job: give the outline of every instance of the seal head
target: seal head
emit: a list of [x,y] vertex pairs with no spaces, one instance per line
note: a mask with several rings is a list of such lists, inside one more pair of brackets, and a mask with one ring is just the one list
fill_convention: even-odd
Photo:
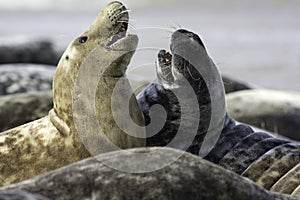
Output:
[[[72,42],[64,53],[57,67],[53,81],[53,92],[54,96],[53,100],[54,106],[54,110],[49,112],[51,121],[59,130],[64,135],[70,135],[70,132],[74,131],[73,117],[72,112],[72,103],[73,91],[79,69],[85,59],[98,45],[108,49],[111,48],[117,48],[122,45],[122,40],[130,40],[135,47],[138,41],[137,36],[133,35],[126,36],[126,32],[129,18],[127,10],[122,3],[115,1],[107,5],[107,7],[100,13],[96,19],[90,26],[90,27]],[[120,67],[119,70],[109,71],[106,73],[112,76],[122,76],[125,71],[125,67]],[[105,59],[105,55],[99,55],[99,60]],[[131,56],[127,58],[124,56],[119,60],[124,59],[130,60]]]

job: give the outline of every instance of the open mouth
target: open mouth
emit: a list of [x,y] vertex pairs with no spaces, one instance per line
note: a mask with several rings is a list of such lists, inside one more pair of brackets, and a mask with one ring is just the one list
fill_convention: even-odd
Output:
[[117,32],[117,33],[114,34],[111,38],[110,43],[109,41],[108,46],[111,46],[112,45],[123,38],[127,37],[126,36],[128,25],[127,23],[123,22],[122,22],[120,27]]
[[121,10],[114,15],[114,21],[115,19],[114,28],[117,29],[113,36],[111,38],[108,44],[108,46],[110,46],[114,44],[118,41],[126,37],[128,27],[129,17],[128,12],[125,7],[122,8],[125,8]]
[[[191,69],[193,68],[190,63],[177,53],[175,52],[179,52],[177,48],[182,48],[183,43],[187,43],[188,44],[192,41],[194,41],[199,44],[199,45],[204,47],[203,43],[197,35],[191,32],[187,31],[183,29],[179,29],[172,34],[171,44],[170,47],[170,51],[164,50],[160,50],[158,54],[157,71],[158,79],[163,80],[169,84],[173,83],[176,78],[178,75],[178,73],[183,75],[190,74],[191,76]],[[189,51],[188,48],[187,51]]]
[[165,81],[170,84],[174,81],[174,78],[172,72],[172,61],[173,57],[171,53],[165,50],[160,50],[158,54],[157,72],[158,73],[157,76],[160,81]]

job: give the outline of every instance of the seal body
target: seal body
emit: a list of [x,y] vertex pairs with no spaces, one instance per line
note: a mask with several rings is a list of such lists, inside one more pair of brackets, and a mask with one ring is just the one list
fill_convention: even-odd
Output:
[[7,64],[5,65],[1,65],[0,70],[0,96],[4,95],[29,92],[51,90],[52,88],[52,81],[55,68],[51,66],[44,65],[28,64]]
[[[115,1],[107,5],[88,29],[71,43],[64,53],[57,67],[53,81],[53,101],[54,107],[49,113],[49,115],[40,119],[4,132],[0,133],[0,185],[5,185],[23,180],[63,166],[90,156],[90,154],[87,150],[78,134],[73,117],[73,103],[76,98],[75,93],[77,77],[80,69],[88,67],[94,67],[94,70],[106,70],[105,74],[108,79],[112,79],[117,76],[122,77],[137,45],[138,40],[136,35],[126,36],[127,25],[129,19],[127,11],[123,4]],[[113,115],[108,115],[109,124],[105,134],[109,135],[115,133],[120,135],[125,134],[121,129],[114,128],[116,125],[110,117]],[[128,146],[124,143],[129,141],[124,139],[124,141],[111,141],[123,144],[122,148],[144,146],[144,139],[137,139]],[[90,100],[99,105],[107,99],[110,99],[110,94],[98,94],[104,96]],[[94,76],[95,81],[100,86],[96,90],[103,91],[101,77]],[[98,113],[106,116],[109,109],[104,106],[99,107]],[[132,50],[125,54],[112,49],[119,47],[125,49],[128,47]],[[141,113],[135,116],[140,123],[143,124],[143,118]],[[97,58],[88,56],[96,52],[103,52]],[[86,80],[79,80],[83,82],[88,82],[91,78],[85,76]],[[114,87],[113,83],[106,87]],[[84,121],[79,121],[80,124],[84,124]],[[109,65],[105,65],[102,63],[109,63]],[[112,137],[112,139],[120,139],[118,138]],[[85,90],[89,90],[88,86]],[[138,109],[137,102],[136,109]]]
[[[287,140],[276,138],[266,133],[260,132],[254,132],[248,125],[242,124],[238,124],[226,113],[222,127],[220,136],[210,152],[204,158],[227,169],[235,172],[251,179],[261,186],[272,191],[295,195],[299,195],[300,181],[298,176],[300,159],[300,144]],[[154,146],[166,146],[176,135],[182,119],[180,106],[182,102],[178,101],[170,89],[174,87],[174,83],[182,78],[187,79],[192,86],[197,97],[198,103],[200,110],[200,121],[198,125],[197,134],[187,151],[197,155],[203,142],[202,139],[207,133],[211,114],[212,105],[211,103],[212,99],[207,88],[209,87],[222,93],[222,88],[218,87],[216,82],[216,87],[209,85],[204,79],[204,77],[191,67],[191,63],[177,54],[171,55],[163,51],[158,54],[157,76],[159,82],[150,84],[138,95],[138,101],[145,117],[146,123],[150,123],[153,117],[151,114],[151,106],[158,104],[162,105],[166,110],[167,114],[167,118],[162,130],[155,135],[147,139],[147,144]],[[190,54],[197,53],[197,49],[191,45],[191,41],[203,47],[204,46],[199,37],[194,33],[184,30],[178,30],[173,33],[171,44],[171,51],[175,51],[178,48],[176,36],[180,33],[186,35],[190,40],[183,41],[192,47],[189,50]],[[191,109],[195,109],[195,105],[190,105]],[[189,128],[187,128],[186,135],[189,135]],[[207,54],[203,54],[198,57],[205,56],[209,57]],[[196,126],[192,122],[189,127]],[[208,70],[210,70],[210,65],[206,65]],[[182,87],[179,83],[177,87]],[[148,128],[146,133],[149,134]]]

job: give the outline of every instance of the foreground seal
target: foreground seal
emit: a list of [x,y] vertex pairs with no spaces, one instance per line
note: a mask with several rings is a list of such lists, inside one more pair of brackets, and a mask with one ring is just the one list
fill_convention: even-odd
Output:
[[230,94],[226,96],[227,103],[227,107],[228,111],[232,117],[234,117],[237,121],[249,124],[281,135],[290,138],[294,140],[300,141],[300,132],[299,134],[300,126],[300,93],[296,92],[282,91],[262,89],[252,89],[254,90],[241,91]]
[[[89,28],[81,35],[72,42],[64,53],[59,63],[54,76],[53,85],[53,97],[54,109],[50,111],[49,115],[40,119],[7,131],[0,134],[0,185],[5,185],[26,179],[63,166],[68,164],[90,156],[90,154],[83,145],[77,132],[73,118],[73,103],[81,98],[80,94],[73,93],[77,88],[76,84],[80,81],[86,84],[89,80],[97,83],[96,94],[91,101],[95,103],[95,110],[97,110],[97,117],[100,126],[103,130],[105,135],[116,145],[122,148],[139,147],[144,145],[144,138],[138,138],[127,135],[115,124],[110,106],[112,92],[114,85],[120,78],[125,83],[127,79],[123,76],[133,54],[137,46],[138,40],[137,36],[133,35],[126,36],[126,32],[129,18],[128,13],[124,5],[118,2],[112,2],[106,6]],[[103,76],[84,77],[87,79],[76,80],[79,72],[92,67],[103,71]],[[143,124],[143,118],[137,104],[136,99],[132,98],[130,107],[134,110],[131,114],[132,118],[139,124]],[[131,87],[123,87],[123,92],[131,94]],[[88,136],[93,137],[87,127],[86,131]],[[97,59],[95,57],[96,52],[101,52]],[[144,133],[131,133],[136,135]],[[82,120],[77,123],[84,123]],[[87,87],[86,90],[91,89]]]
[[[280,200],[296,200],[296,198],[286,195],[270,192],[258,186],[254,183],[234,173],[224,169],[212,163],[191,154],[174,149],[153,147],[147,148],[130,149],[126,152],[122,151],[116,151],[100,155],[95,158],[89,158],[46,174],[23,182],[0,188],[0,200],[1,198],[1,193],[13,193],[21,190],[41,195],[50,199],[76,200],[87,199],[94,199],[109,200],[113,199],[120,200],[163,199],[181,200],[184,199],[191,200],[195,199],[208,200],[216,199],[229,200],[242,200],[246,199],[267,200],[273,199]],[[153,161],[166,157],[171,159],[176,158],[176,161],[159,170],[147,174],[141,173],[128,173],[109,167],[98,160],[110,160],[110,162],[117,163],[126,169],[131,166],[152,165],[161,165]],[[136,153],[144,153],[143,159],[137,159]],[[151,152],[157,152],[158,157],[153,157]],[[126,162],[119,162],[121,160]]]
[[[199,71],[196,71],[190,61],[175,53],[177,48],[184,44],[188,44],[190,48],[185,50],[191,54],[201,52],[206,52],[205,47],[199,37],[195,34],[186,30],[179,29],[173,33],[171,41],[171,51],[173,55],[163,50],[158,55],[157,75],[158,79],[158,83],[153,83],[147,86],[138,96],[138,101],[145,117],[146,125],[150,123],[156,115],[151,112],[151,107],[158,104],[163,106],[167,112],[167,116],[165,124],[162,129],[154,137],[152,131],[147,128],[147,145],[154,146],[165,146],[175,138],[182,121],[181,108],[189,98],[189,94],[186,94],[186,98],[183,102],[178,100],[174,94],[172,89],[175,83],[179,88],[183,85],[177,84],[178,80],[187,79],[192,86],[197,97],[199,105],[190,105],[190,111],[200,107],[200,121],[197,130],[197,134],[191,144],[187,149],[188,152],[198,155],[203,143],[203,139],[207,134],[209,122],[210,123],[213,103],[211,103],[213,98],[212,93],[225,93],[217,80],[214,84],[208,83]],[[204,158],[221,166],[249,178],[269,190],[299,196],[300,190],[300,179],[298,175],[300,170],[300,144],[277,138],[262,132],[255,132],[248,126],[243,124],[237,125],[235,121],[227,114],[225,114],[220,136],[216,144],[213,148]],[[202,64],[208,71],[213,69],[208,54],[203,53],[198,55],[207,57]],[[192,127],[197,125],[192,120],[190,124],[185,124],[186,134],[188,136]],[[198,47],[194,46],[198,43]],[[218,97],[222,98],[222,94]]]

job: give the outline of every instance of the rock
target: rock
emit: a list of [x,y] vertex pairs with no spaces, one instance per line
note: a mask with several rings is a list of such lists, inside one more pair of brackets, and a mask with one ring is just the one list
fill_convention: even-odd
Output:
[[244,82],[228,76],[224,75],[222,75],[222,81],[223,79],[226,94],[229,93],[235,92],[238,91],[251,89],[255,86],[251,86],[250,84]]
[[[212,200],[210,199],[235,200],[247,199],[266,200],[272,199],[283,200],[293,200],[293,197],[269,192],[246,179],[200,158],[178,150],[167,148],[155,148],[149,148],[131,149],[127,151],[116,151],[100,155],[95,158],[90,158],[51,172],[47,174],[16,184],[0,188],[0,192],[12,192],[20,190],[42,195],[51,199],[99,199],[103,200],[108,199],[128,199],[132,200],[151,199],[172,199],[174,200],[191,199]],[[114,164],[120,168],[124,169],[143,168],[161,168],[161,162],[173,159],[176,161],[159,170],[146,173],[129,173],[116,170],[107,166]],[[135,153],[145,153],[141,156],[136,156]]]
[[232,117],[238,121],[252,125],[290,138],[296,140],[300,141],[300,93],[294,92],[286,92],[282,91],[270,90],[254,89],[256,90],[250,90],[237,92],[227,95],[227,107],[228,111]]
[[0,65],[0,95],[4,95],[11,94],[28,92],[33,91],[39,91],[50,90],[52,87],[52,81],[54,73],[56,68],[48,65],[23,64],[8,64],[6,65]]
[[5,193],[6,192],[2,193],[0,191],[0,200],[47,200],[47,198],[43,197],[40,195],[35,195],[24,192],[18,191],[19,192],[15,192],[9,193],[11,192]]
[[0,52],[0,64],[13,63],[35,63],[40,64],[57,65],[58,62],[63,52],[61,48],[56,47],[56,45],[49,39],[44,39],[22,38],[9,38],[9,41],[0,38],[1,39]]
[[8,95],[0,97],[0,132],[26,123],[47,115],[50,109],[53,107],[52,102],[52,91],[33,92],[21,94]]

